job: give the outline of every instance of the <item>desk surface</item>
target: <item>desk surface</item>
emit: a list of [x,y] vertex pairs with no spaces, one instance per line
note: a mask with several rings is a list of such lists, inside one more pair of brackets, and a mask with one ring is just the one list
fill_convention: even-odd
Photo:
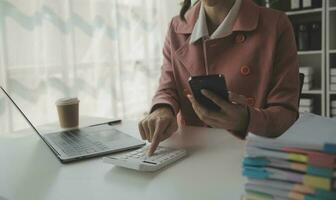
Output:
[[[241,175],[241,161],[244,154],[244,142],[237,139],[224,130],[216,129],[189,127],[184,127],[170,139],[162,144],[163,146],[182,147],[187,149],[189,154],[186,158],[155,173],[143,173],[117,167],[102,162],[102,158],[96,158],[69,164],[61,164],[53,154],[37,135],[32,132],[25,134],[15,134],[0,137],[0,200],[67,200],[71,199],[90,200],[111,199],[124,200],[128,199],[165,200],[189,200],[220,199],[239,200],[243,192],[244,179]],[[139,138],[136,122],[122,122],[117,128]]]

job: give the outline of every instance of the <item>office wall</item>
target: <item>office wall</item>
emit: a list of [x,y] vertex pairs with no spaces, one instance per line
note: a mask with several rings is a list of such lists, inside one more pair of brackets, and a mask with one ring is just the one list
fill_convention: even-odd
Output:
[[[69,96],[78,96],[80,100],[80,114],[104,117],[118,117],[130,119],[137,119],[149,108],[149,104],[157,84],[162,57],[161,53],[164,36],[170,19],[178,12],[179,6],[178,1],[164,0],[69,0],[1,0],[0,5],[0,84],[4,86],[36,125],[52,122],[58,119],[54,103],[56,99]],[[0,134],[26,127],[25,122],[1,93],[0,98]]]

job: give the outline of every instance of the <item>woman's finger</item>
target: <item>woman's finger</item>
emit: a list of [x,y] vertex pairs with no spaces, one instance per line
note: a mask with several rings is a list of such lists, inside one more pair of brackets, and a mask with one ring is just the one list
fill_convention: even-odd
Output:
[[166,122],[159,119],[157,119],[155,125],[155,130],[153,134],[153,136],[151,140],[152,141],[150,146],[148,154],[149,156],[153,155],[153,154],[157,148],[161,140],[160,141],[160,137],[163,133],[167,127],[169,123]]
[[156,123],[157,120],[153,119],[149,119],[148,121],[149,133],[149,142],[152,142],[152,139],[155,131]]
[[238,104],[245,105],[247,104],[247,100],[245,96],[244,95],[240,95],[232,92],[230,90],[229,92],[229,98],[232,103]]
[[163,141],[170,137],[175,131],[176,133],[177,128],[177,124],[176,121],[171,120],[168,124],[165,131],[161,135],[159,139],[161,140],[159,141]]
[[204,111],[205,112],[203,108],[202,110],[202,106],[196,101],[192,95],[188,95],[188,97],[190,101],[195,112],[199,117],[205,115]]
[[188,96],[192,104],[192,106],[195,112],[202,121],[207,121],[209,119],[220,119],[222,117],[223,113],[210,111],[201,105],[195,100],[193,96],[189,95]]
[[138,124],[138,128],[142,139],[145,140],[146,139],[146,135],[142,125],[142,121],[144,120],[141,120]]
[[144,130],[147,141],[149,141],[150,133],[148,122],[148,119],[145,119],[144,121],[143,119],[142,126]]
[[230,104],[230,103],[220,97],[212,92],[204,89],[201,90],[201,91],[204,96],[208,98],[221,108],[223,110],[225,110]]
[[194,110],[197,115],[204,123],[213,127],[221,128],[230,129],[234,128],[231,121],[229,113],[233,112],[232,107],[238,105],[231,105],[227,107],[225,111],[214,112],[208,110],[202,106],[191,96],[191,95],[187,97],[191,100],[192,106]]

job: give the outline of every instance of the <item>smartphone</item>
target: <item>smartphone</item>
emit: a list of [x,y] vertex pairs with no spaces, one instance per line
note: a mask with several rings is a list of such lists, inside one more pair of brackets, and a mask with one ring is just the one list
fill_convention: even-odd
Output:
[[197,76],[193,76],[189,78],[189,84],[193,94],[194,98],[203,106],[209,109],[210,110],[216,111],[220,110],[220,107],[218,106],[212,101],[206,97],[201,93],[201,90],[204,89],[208,90],[212,92],[220,97],[225,100],[228,100],[228,92],[225,81],[224,75],[220,74],[214,74],[216,75]]

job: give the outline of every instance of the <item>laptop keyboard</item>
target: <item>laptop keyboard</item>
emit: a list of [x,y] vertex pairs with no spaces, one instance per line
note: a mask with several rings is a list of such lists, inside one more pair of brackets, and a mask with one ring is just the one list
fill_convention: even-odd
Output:
[[60,133],[54,135],[54,134],[49,135],[50,139],[66,154],[69,156],[74,156],[82,154],[92,154],[103,151],[108,149],[104,144],[98,141],[93,141],[89,139],[87,135],[83,134],[78,130],[70,130],[72,131],[68,131]]

